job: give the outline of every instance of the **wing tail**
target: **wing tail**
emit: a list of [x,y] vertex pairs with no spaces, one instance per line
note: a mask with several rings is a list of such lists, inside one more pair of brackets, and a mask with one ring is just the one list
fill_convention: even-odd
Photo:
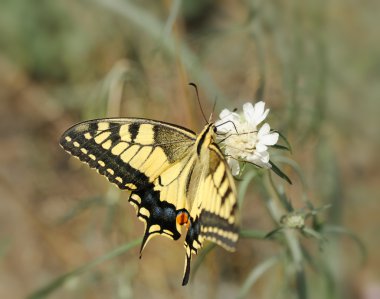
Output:
[[183,277],[182,286],[188,285],[187,284],[189,280],[190,274],[191,256],[190,248],[188,246],[189,250],[190,251],[186,250],[185,264],[184,269],[184,273]]
[[176,222],[177,210],[174,204],[164,201],[160,201],[160,192],[152,189],[154,188],[146,188],[148,189],[134,191],[131,195],[129,201],[133,206],[135,206],[138,218],[145,223],[145,231],[140,250],[140,258],[145,247],[152,237],[162,235],[177,241],[181,235],[177,227],[177,220]]

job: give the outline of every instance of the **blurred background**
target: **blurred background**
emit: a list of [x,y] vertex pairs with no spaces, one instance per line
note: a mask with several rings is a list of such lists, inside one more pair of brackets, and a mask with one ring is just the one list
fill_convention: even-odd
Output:
[[[106,0],[24,1],[2,0],[0,4],[0,267],[0,298],[45,298],[241,298],[380,298],[380,203],[379,136],[380,88],[380,45],[377,20],[380,2],[372,0],[355,1],[339,0],[242,1],[180,0],[148,1]],[[187,287],[181,286],[184,257],[182,241],[174,242],[166,238],[155,238],[148,245],[140,261],[137,247],[111,258],[111,251],[142,236],[143,224],[136,218],[134,209],[127,202],[128,194],[120,192],[103,178],[65,153],[57,143],[64,129],[82,120],[110,116],[146,117],[179,124],[198,132],[205,125],[193,89],[188,86],[189,82],[197,82],[203,108],[208,118],[216,99],[216,116],[224,108],[240,108],[244,102],[264,100],[270,109],[270,125],[284,134],[292,145],[293,153],[280,157],[293,160],[295,167],[280,163],[293,182],[292,186],[275,176],[276,185],[287,194],[295,208],[302,209],[305,205],[301,198],[306,196],[317,208],[331,203],[331,208],[321,212],[321,222],[331,225],[337,233],[324,235],[324,242],[300,236],[300,241],[308,250],[305,266],[305,291],[294,291],[298,284],[289,279],[289,267],[282,265],[265,268],[264,262],[282,250],[282,246],[273,241],[241,238],[234,254],[217,247],[206,256]],[[268,232],[277,227],[265,207],[259,179],[249,185],[241,214],[242,228]],[[79,268],[104,254],[109,259],[92,267]],[[366,246],[367,258],[361,249],[360,244]],[[255,284],[246,281],[254,275]]]

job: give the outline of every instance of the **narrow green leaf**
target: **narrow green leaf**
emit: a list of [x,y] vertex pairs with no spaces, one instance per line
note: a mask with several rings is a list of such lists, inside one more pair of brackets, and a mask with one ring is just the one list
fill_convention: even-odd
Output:
[[282,231],[283,229],[284,228],[280,227],[278,228],[277,228],[271,231],[265,235],[266,240],[267,239],[272,239],[270,238],[274,237],[274,235]]
[[280,132],[276,130],[273,130],[273,132],[277,132],[282,140],[284,141],[286,145],[285,147],[288,151],[292,153],[292,148],[289,142],[285,136]]
[[296,290],[299,299],[306,299],[307,297],[307,287],[305,271],[303,268],[297,269],[296,274]]
[[238,196],[238,205],[240,208],[242,207],[245,196],[246,193],[249,186],[249,185],[253,179],[257,176],[257,172],[255,171],[248,171],[244,176],[239,185]]
[[125,253],[140,244],[143,239],[139,238],[128,243],[122,245],[113,250],[74,270],[62,275],[55,279],[47,285],[34,292],[26,298],[31,299],[41,299],[46,298],[50,294],[63,285],[66,281],[83,273],[92,269],[96,266],[108,260]]
[[196,273],[200,267],[203,261],[209,253],[215,249],[216,248],[216,244],[214,243],[209,243],[201,250],[198,256],[195,261],[194,265],[192,266],[191,279],[193,280],[195,276]]
[[242,230],[239,232],[239,236],[242,238],[259,239],[265,240],[267,233],[263,231],[255,230]]
[[94,206],[98,206],[105,205],[105,201],[104,201],[103,197],[97,196],[93,197],[90,197],[82,200],[78,202],[79,203],[72,208],[72,209],[68,210],[62,218],[57,221],[57,225],[61,225],[69,221],[74,218],[81,213]]
[[174,38],[174,35],[163,35],[165,28],[165,24],[159,20],[156,16],[143,9],[132,1],[112,0],[92,0],[91,3],[96,3],[118,15],[119,15],[128,20],[141,34],[145,34],[153,39],[161,41],[162,49],[174,57],[181,57],[182,62],[193,77],[198,79],[202,84],[206,93],[210,95],[210,99],[215,96],[222,101],[226,98],[216,84],[210,74],[206,72],[202,66],[198,57],[186,43]]
[[313,237],[318,240],[320,241],[324,241],[324,239],[322,235],[318,232],[311,228],[305,227],[300,231],[303,233],[307,236]]
[[290,213],[294,211],[294,210],[293,206],[291,202],[288,198],[283,190],[278,188],[282,186],[277,187],[273,179],[271,172],[269,170],[268,174],[269,182],[271,187],[276,195],[278,199],[282,204],[285,209]]
[[281,145],[277,144],[273,145],[271,147],[276,149],[289,151],[290,153],[290,149],[286,146]]
[[273,159],[277,163],[285,164],[291,167],[298,176],[300,179],[304,188],[307,188],[306,179],[305,181],[305,176],[300,166],[293,160],[281,155],[272,155]]
[[289,184],[293,184],[292,183],[288,176],[281,170],[271,161],[269,161],[270,165],[272,166],[271,169],[274,172],[280,177],[287,181]]
[[365,264],[368,258],[368,254],[366,246],[364,244],[358,236],[351,231],[347,229],[342,227],[329,225],[325,225],[322,230],[326,233],[331,233],[342,234],[346,235],[352,239],[357,245],[360,251],[362,259],[361,264]]
[[270,258],[269,258],[258,265],[254,268],[252,270],[248,276],[240,289],[237,299],[241,299],[245,298],[248,294],[249,291],[259,278],[263,276],[265,273],[267,271],[272,267],[277,264],[277,263],[280,259],[281,255],[277,255]]

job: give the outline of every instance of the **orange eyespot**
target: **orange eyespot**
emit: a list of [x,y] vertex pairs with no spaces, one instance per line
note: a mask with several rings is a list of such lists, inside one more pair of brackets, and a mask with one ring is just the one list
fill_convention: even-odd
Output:
[[180,225],[186,224],[186,228],[188,229],[190,225],[189,216],[187,211],[181,211],[177,214],[176,219],[177,223]]
[[188,216],[186,212],[181,212],[177,215],[176,219],[177,223],[181,225],[182,225],[188,222]]

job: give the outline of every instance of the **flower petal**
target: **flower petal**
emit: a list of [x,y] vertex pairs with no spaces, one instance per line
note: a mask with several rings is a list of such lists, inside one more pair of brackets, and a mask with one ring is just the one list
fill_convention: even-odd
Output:
[[248,123],[253,124],[254,124],[253,119],[254,121],[254,116],[255,110],[252,104],[253,103],[248,102],[243,105],[243,111],[245,119]]
[[266,151],[262,152],[255,152],[254,155],[247,157],[247,161],[248,161],[257,165],[268,168],[270,167],[269,160],[269,153]]
[[266,104],[262,101],[255,103],[254,109],[253,120],[255,125],[257,125],[263,121],[267,116],[269,112],[269,109],[268,109],[264,111],[265,105]]
[[265,103],[261,101],[254,105],[251,103],[245,103],[243,106],[243,112],[238,114],[225,108],[220,114],[220,119],[215,124],[217,131],[223,133],[216,137],[221,141],[228,163],[233,175],[239,175],[240,169],[239,160],[248,161],[253,163],[261,167],[270,168],[268,146],[276,144],[280,135],[275,132],[271,132],[270,125],[265,122],[259,129],[257,125],[264,121],[270,110],[265,108]]
[[222,120],[226,119],[224,118],[228,118],[235,112],[232,112],[227,109],[223,109],[219,115],[219,118]]
[[277,142],[279,138],[279,134],[275,132],[271,133],[261,137],[260,139],[260,143],[262,143],[266,145],[275,145]]
[[260,158],[262,162],[266,164],[267,163],[269,162],[269,154],[266,150],[265,152],[260,153]]
[[238,123],[240,118],[238,114],[227,109],[223,109],[219,116],[220,119],[215,122],[215,128],[216,126],[218,132],[224,133],[228,133],[230,131],[235,131],[236,124]]
[[268,134],[270,131],[270,125],[267,123],[265,123],[259,130],[258,134],[258,138],[260,139],[264,136]]
[[258,152],[262,152],[267,151],[268,147],[267,148],[266,144],[260,142],[256,144],[256,151]]
[[227,161],[231,169],[232,174],[235,176],[239,174],[240,170],[239,162],[237,160],[230,158],[228,158]]

